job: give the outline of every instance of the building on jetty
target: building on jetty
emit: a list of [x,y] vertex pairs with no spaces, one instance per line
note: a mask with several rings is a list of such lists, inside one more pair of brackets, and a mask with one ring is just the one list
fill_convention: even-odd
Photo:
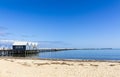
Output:
[[14,42],[12,46],[13,50],[36,50],[37,48],[38,43],[37,45],[37,43],[27,42]]
[[34,42],[28,42],[18,41],[14,41],[9,47],[11,48],[6,47],[8,46],[3,44],[4,45],[0,47],[0,55],[5,55],[18,54],[27,54],[38,53],[39,52],[38,47],[38,43]]
[[14,42],[12,46],[13,51],[16,53],[30,53],[34,51],[34,52],[37,51],[38,47],[37,48],[38,44],[37,43],[29,42]]

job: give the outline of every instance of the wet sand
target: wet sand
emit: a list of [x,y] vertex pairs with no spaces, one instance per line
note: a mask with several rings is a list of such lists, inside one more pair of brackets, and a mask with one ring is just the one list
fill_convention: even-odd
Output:
[[0,58],[0,77],[120,77],[120,62],[115,62],[99,61],[71,61],[49,60],[30,59],[18,58]]

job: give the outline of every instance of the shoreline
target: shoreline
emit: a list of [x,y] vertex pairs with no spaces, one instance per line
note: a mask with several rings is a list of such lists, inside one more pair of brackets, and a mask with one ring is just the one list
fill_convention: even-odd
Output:
[[46,58],[42,58],[28,57],[0,57],[1,60],[1,58],[4,59],[18,59],[31,60],[43,60],[56,61],[64,61],[77,62],[116,62],[120,63],[120,60],[91,60],[87,59],[89,60],[85,59],[54,59]]

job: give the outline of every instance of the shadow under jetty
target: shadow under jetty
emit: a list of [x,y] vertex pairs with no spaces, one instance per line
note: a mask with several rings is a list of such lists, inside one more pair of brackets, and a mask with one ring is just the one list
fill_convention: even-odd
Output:
[[25,57],[29,56],[27,57],[35,55],[39,52],[36,50],[30,50],[20,51],[8,50],[0,50],[0,56],[7,56],[20,57]]

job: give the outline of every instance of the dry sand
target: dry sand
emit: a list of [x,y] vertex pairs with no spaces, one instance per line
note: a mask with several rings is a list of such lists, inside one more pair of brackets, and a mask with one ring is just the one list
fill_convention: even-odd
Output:
[[62,61],[46,60],[40,60],[24,59],[16,59],[0,58],[0,77],[120,77],[120,62],[100,62],[94,61],[96,62],[88,61],[84,62],[80,61]]

